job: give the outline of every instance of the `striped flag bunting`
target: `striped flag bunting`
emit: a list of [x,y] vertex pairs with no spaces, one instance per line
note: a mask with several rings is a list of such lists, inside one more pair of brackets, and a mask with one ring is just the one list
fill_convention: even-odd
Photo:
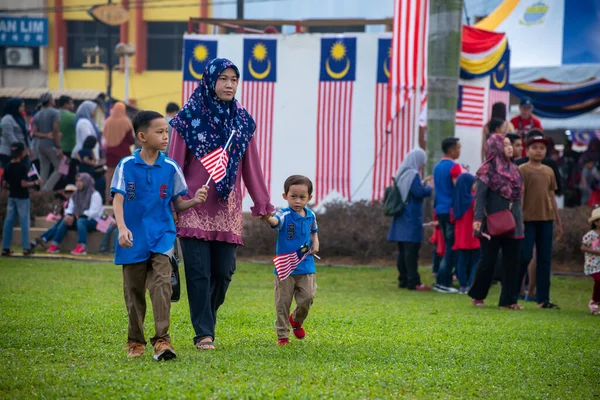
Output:
[[317,205],[330,194],[335,191],[347,200],[351,201],[351,134],[354,85],[356,73],[356,37],[351,37],[321,38],[321,67],[318,90],[317,143],[316,180],[314,200]]
[[291,275],[291,274],[300,263],[310,254],[308,250],[308,246],[305,245],[300,249],[294,252],[289,253],[276,256],[273,260],[278,276],[280,280],[284,280]]
[[456,116],[456,126],[471,127],[483,127],[485,122],[484,117],[485,87],[483,87],[468,85],[459,85],[459,95]]

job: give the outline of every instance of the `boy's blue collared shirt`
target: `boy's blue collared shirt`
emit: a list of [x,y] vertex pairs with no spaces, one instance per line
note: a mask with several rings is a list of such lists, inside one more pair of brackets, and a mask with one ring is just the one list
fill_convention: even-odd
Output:
[[117,244],[115,254],[115,264],[129,264],[142,262],[150,258],[151,253],[157,253],[166,254],[173,248],[176,237],[176,231],[171,209],[171,202],[179,196],[185,195],[188,191],[185,179],[181,170],[177,163],[160,152],[157,160],[154,165],[147,165],[141,158],[139,154],[140,150],[136,150],[133,155],[122,159],[116,168],[111,185],[111,195],[118,193],[124,196],[124,203],[123,207],[125,224],[132,233],[133,237],[133,246],[129,248],[124,248]]
[[[289,207],[287,207],[278,211],[274,217],[279,220],[279,224],[272,228],[279,230],[278,235],[276,251],[276,255],[286,254],[297,251],[305,245],[311,246],[311,233],[318,233],[318,226],[314,212],[307,208],[304,208],[306,216],[302,216],[298,213]],[[291,275],[303,275],[316,273],[316,269],[313,255],[308,255],[296,268]],[[277,270],[274,270],[275,275]]]

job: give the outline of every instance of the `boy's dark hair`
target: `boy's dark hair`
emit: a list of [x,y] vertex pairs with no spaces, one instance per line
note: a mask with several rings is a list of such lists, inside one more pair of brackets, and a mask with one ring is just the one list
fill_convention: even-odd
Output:
[[293,175],[289,177],[285,180],[284,187],[284,193],[288,193],[291,186],[294,185],[306,185],[308,188],[308,194],[312,196],[313,189],[313,185],[311,180],[305,176],[301,175]]
[[518,140],[522,140],[521,136],[519,134],[513,133],[508,133],[504,136],[510,140],[511,144],[513,144]]
[[180,108],[178,104],[173,102],[171,102],[167,104],[166,109],[166,113],[170,113],[179,111]]
[[137,113],[133,120],[133,124],[134,132],[137,137],[140,131],[145,131],[150,125],[153,120],[158,119],[164,119],[163,115],[155,111],[150,111],[142,110]]
[[11,158],[16,158],[20,157],[23,153],[25,149],[25,147],[23,143],[19,142],[15,142],[11,144]]
[[460,140],[459,138],[453,137],[451,138],[447,138],[442,141],[442,150],[444,154],[448,154],[449,151],[457,145]]
[[526,139],[531,139],[531,138],[540,136],[544,137],[544,133],[539,129],[535,128],[527,132],[526,137]]
[[57,102],[57,106],[60,108],[61,108],[68,103],[73,100],[70,96],[65,95],[61,95],[63,96],[60,96]]
[[97,142],[97,138],[94,136],[88,136],[84,141],[84,142],[81,148],[90,150],[92,149],[96,146]]
[[491,119],[488,123],[488,129],[490,133],[491,134],[495,133],[497,129],[502,127],[505,121],[495,118],[493,119]]

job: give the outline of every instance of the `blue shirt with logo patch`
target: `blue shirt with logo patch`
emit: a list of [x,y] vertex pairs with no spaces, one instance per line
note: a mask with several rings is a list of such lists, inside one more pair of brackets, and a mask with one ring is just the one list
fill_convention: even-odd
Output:
[[154,165],[148,165],[141,159],[138,148],[133,155],[122,159],[116,168],[111,185],[111,195],[118,193],[124,196],[123,212],[126,226],[133,234],[133,246],[129,248],[123,248],[117,244],[115,254],[115,264],[130,264],[142,262],[148,260],[152,253],[167,254],[173,249],[176,237],[176,231],[171,209],[171,202],[179,196],[185,195],[188,191],[187,185],[181,169],[175,161],[160,153]]
[[[300,250],[304,245],[311,246],[311,233],[318,233],[318,226],[314,212],[305,207],[304,210],[306,215],[304,217],[289,207],[278,211],[274,216],[279,221],[278,225],[272,228],[279,230],[276,249],[276,255],[288,254]],[[313,255],[308,255],[295,269],[291,275],[303,275],[316,273],[316,269]],[[274,273],[277,273],[275,268]]]

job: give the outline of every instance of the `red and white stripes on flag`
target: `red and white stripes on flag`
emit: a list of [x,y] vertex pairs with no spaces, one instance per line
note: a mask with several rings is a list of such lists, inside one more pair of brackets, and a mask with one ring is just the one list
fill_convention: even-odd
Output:
[[375,141],[374,145],[375,153],[375,162],[373,172],[372,201],[383,200],[385,188],[392,183],[391,179],[395,176],[404,157],[418,143],[414,143],[415,136],[410,134],[414,128],[411,124],[414,120],[410,117],[416,114],[415,108],[420,109],[420,107],[415,107],[415,103],[414,99],[410,99],[405,104],[399,116],[388,125],[386,118],[386,111],[388,92],[388,87],[387,83],[377,83],[376,89],[375,110]]
[[197,87],[199,86],[200,82],[198,81],[183,81],[182,84],[182,104],[186,104],[189,99]]
[[317,181],[315,188],[315,200],[317,204],[333,191],[337,191],[345,200],[351,201],[351,128],[354,81],[319,81],[318,98],[317,134],[317,169],[316,173]]
[[494,104],[500,102],[506,104],[506,115],[509,115],[508,108],[510,97],[510,91],[505,90],[490,89],[488,96],[488,112],[486,120],[487,121],[491,120],[492,112],[492,108]]
[[456,116],[456,126],[471,127],[483,127],[485,123],[484,106],[486,92],[484,87],[469,85],[459,85],[459,98]]
[[[388,125],[395,119],[400,118],[400,114],[408,100],[416,95],[420,98],[422,93],[426,90],[427,74],[427,43],[428,21],[428,0],[396,0],[394,7],[394,17],[390,69],[389,92],[387,114]],[[413,136],[418,136],[416,121],[419,117],[420,109],[415,109],[416,114],[410,114],[411,120],[409,126],[414,127],[407,133]]]
[[219,182],[226,176],[227,172],[227,166],[229,159],[227,150],[220,146],[214,150],[201,158],[200,160],[203,165],[209,173],[211,178],[215,183]]
[[290,253],[280,255],[276,256],[273,260],[278,276],[280,280],[285,280],[295,269],[309,254],[306,248],[304,248],[297,251]]
[[[242,104],[257,123],[257,126],[254,138],[256,142],[261,162],[261,167],[268,190],[270,191],[271,187],[272,167],[273,114],[274,106],[274,95],[276,82],[258,81],[249,81],[243,81]],[[246,189],[244,184],[243,189],[243,197],[246,193]]]

